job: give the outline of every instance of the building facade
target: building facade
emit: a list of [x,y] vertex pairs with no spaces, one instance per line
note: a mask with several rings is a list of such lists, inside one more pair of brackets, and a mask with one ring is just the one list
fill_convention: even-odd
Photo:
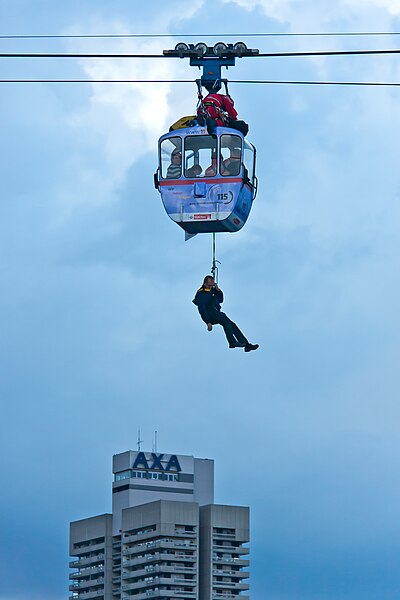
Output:
[[129,451],[113,456],[113,513],[72,522],[70,526],[70,566],[73,571],[70,575],[70,600],[142,600],[153,598],[160,600],[248,600],[248,574],[249,511],[247,507],[214,505],[214,466],[212,460],[183,456]]

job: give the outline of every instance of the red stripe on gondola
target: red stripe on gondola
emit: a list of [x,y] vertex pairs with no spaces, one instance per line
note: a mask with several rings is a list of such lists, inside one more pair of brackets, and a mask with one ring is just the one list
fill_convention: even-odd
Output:
[[231,178],[225,177],[223,178],[210,178],[212,179],[201,178],[181,180],[163,180],[159,182],[159,186],[168,186],[185,185],[197,183],[201,182],[202,183],[212,184],[213,183],[241,183],[243,178]]

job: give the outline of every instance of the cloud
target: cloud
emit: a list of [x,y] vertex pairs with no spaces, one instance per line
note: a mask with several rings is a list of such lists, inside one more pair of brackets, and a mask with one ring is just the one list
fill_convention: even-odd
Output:
[[[393,231],[397,217],[400,183],[396,161],[400,148],[399,138],[400,124],[398,95],[388,88],[314,88],[290,86],[273,90],[274,96],[282,98],[282,110],[275,108],[274,115],[265,114],[269,134],[267,139],[260,138],[258,151],[260,191],[255,209],[260,230],[280,231],[281,235],[290,235],[302,229],[316,248],[333,251],[343,245],[367,249],[378,240],[384,246],[387,242],[382,232]],[[369,21],[374,10],[374,27],[390,30],[393,19],[389,13],[390,2],[348,0],[344,2],[316,2],[289,0],[231,0],[247,11],[261,9],[267,18],[280,20],[289,31],[361,30]],[[285,59],[273,64],[278,79],[341,81],[399,81],[400,71],[397,59],[370,56],[345,58]],[[332,39],[321,44],[321,39],[285,38],[285,46],[315,49],[351,46],[359,41]],[[265,195],[267,202],[261,203],[270,178],[274,181],[274,188]],[[261,100],[271,90],[257,90],[252,93]],[[265,72],[266,64],[260,59],[256,62],[260,72]],[[252,130],[257,132],[258,123],[253,123]],[[274,178],[278,171],[280,178]]]
[[[221,0],[225,3],[234,3],[248,11],[260,9],[270,18],[286,22],[291,26],[304,26],[304,31],[312,31],[317,27],[323,27],[330,23],[353,20],[355,13],[357,12],[358,23],[361,28],[364,17],[369,17],[372,13],[377,14],[382,13],[381,18],[384,18],[384,13],[391,15],[400,14],[400,7],[397,0],[343,0],[339,2],[332,2],[326,0],[316,3],[312,0]],[[379,25],[374,21],[374,29]]]
[[347,0],[347,4],[351,7],[354,6],[360,9],[364,8],[366,5],[375,6],[384,9],[392,15],[400,15],[400,3],[396,0]]
[[[116,192],[123,183],[130,167],[147,153],[156,151],[158,137],[169,128],[170,124],[182,115],[193,112],[197,100],[194,83],[191,95],[186,85],[179,86],[168,83],[134,84],[94,84],[90,88],[90,92],[86,102],[80,107],[65,115],[65,124],[76,138],[76,151],[66,157],[64,186],[58,195],[59,202],[67,214],[75,206],[83,203],[87,206],[114,202]],[[89,59],[80,61],[80,68],[86,78],[96,80],[163,80],[190,79],[187,62],[163,59]],[[162,54],[161,49],[173,47],[176,42],[173,38],[154,39],[150,38],[123,38],[102,41],[84,40],[73,42],[73,50],[79,52],[92,51],[95,46],[98,53],[143,54]],[[188,9],[182,10],[183,4],[179,2],[169,6],[168,12],[163,12],[154,18],[154,27],[161,23],[164,31],[173,21],[175,25],[193,16],[202,6],[204,0],[196,0]],[[67,30],[69,34],[93,33],[106,30],[110,33],[134,32],[136,27],[117,20],[105,23],[96,19],[95,23],[82,23]]]

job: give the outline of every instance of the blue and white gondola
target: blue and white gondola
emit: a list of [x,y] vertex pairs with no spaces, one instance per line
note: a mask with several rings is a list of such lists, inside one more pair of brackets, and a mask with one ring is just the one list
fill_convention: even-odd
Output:
[[[255,172],[256,152],[255,147],[237,130],[225,127],[217,127],[213,136],[209,135],[205,127],[196,126],[168,132],[159,139],[159,165],[154,178],[156,187],[160,192],[163,204],[168,216],[189,234],[239,231],[247,221],[257,190],[257,180]],[[173,160],[175,154],[181,155],[179,169],[179,159]]]

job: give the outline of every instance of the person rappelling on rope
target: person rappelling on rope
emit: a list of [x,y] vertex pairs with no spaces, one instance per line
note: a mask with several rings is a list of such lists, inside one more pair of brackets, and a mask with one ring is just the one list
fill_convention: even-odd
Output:
[[251,344],[239,328],[226,314],[221,311],[221,304],[224,298],[222,292],[219,288],[212,275],[207,275],[204,279],[202,286],[197,291],[193,302],[197,307],[202,320],[207,324],[208,331],[212,331],[213,325],[220,324],[223,328],[230,348],[243,348],[246,353],[260,348],[258,344]]

